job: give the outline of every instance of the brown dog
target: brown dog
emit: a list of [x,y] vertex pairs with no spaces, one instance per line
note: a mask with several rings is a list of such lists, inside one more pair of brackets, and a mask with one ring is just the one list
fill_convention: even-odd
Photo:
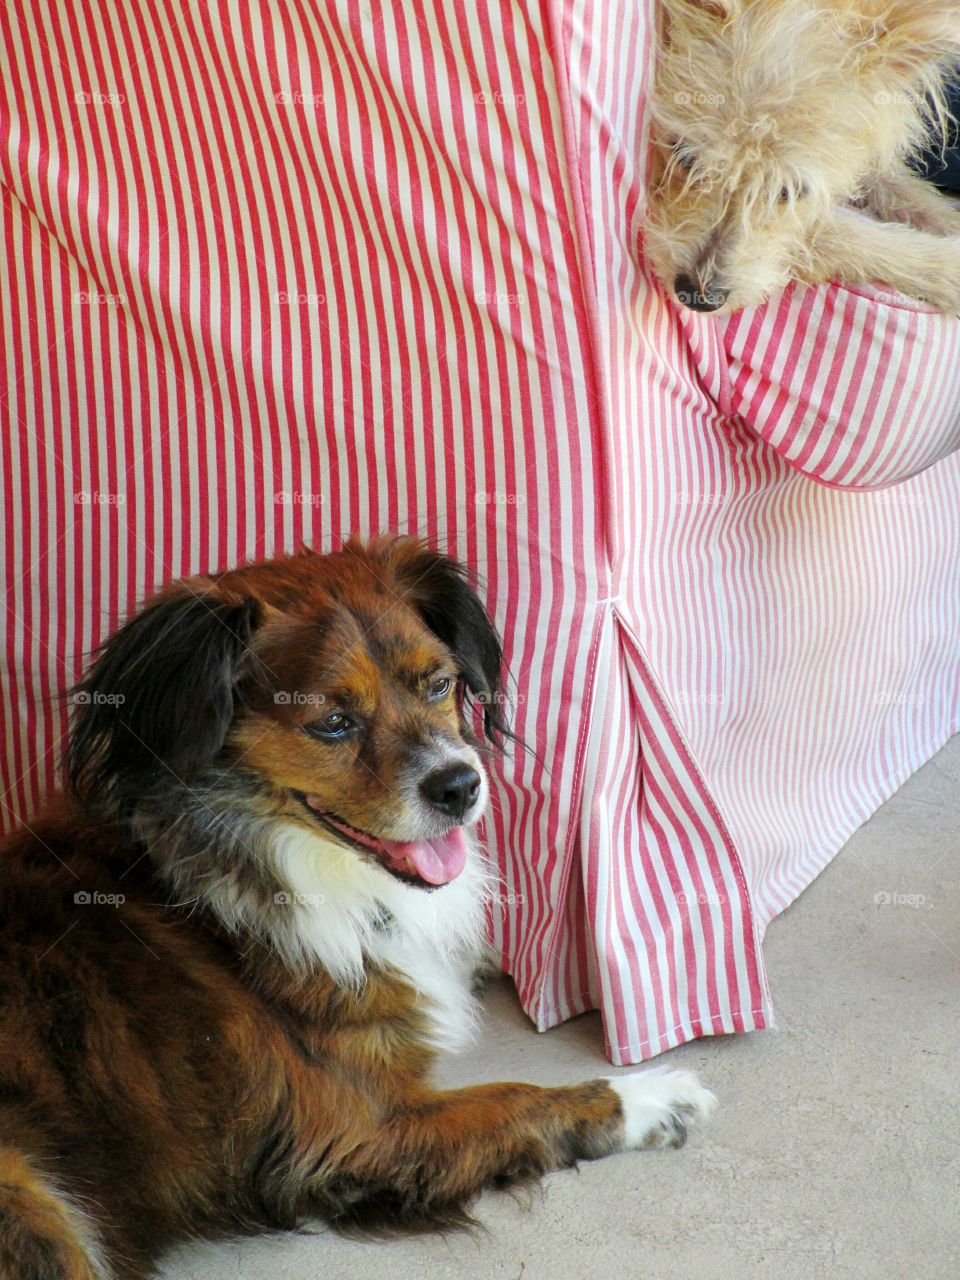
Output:
[[76,721],[68,758],[69,791],[0,852],[0,1275],[3,1280],[132,1280],[146,1276],[165,1247],[182,1238],[292,1226],[313,1215],[344,1229],[434,1226],[468,1221],[466,1209],[480,1189],[627,1148],[677,1144],[714,1101],[691,1074],[662,1068],[566,1088],[498,1084],[442,1093],[426,1077],[436,1048],[463,1043],[475,1019],[471,977],[482,956],[486,873],[470,832],[486,804],[487,784],[470,704],[480,703],[485,736],[496,745],[503,735],[500,641],[458,565],[409,539],[322,556],[309,553],[173,585],[109,640],[75,697]]

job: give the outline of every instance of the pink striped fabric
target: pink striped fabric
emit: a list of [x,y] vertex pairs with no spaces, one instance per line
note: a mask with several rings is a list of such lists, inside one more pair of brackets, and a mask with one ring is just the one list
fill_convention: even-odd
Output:
[[867,489],[885,487],[918,474],[960,447],[960,323],[905,299],[876,289],[833,286],[822,290],[790,288],[775,305],[735,315],[724,326],[721,340],[730,366],[718,365],[722,381],[715,391],[722,412],[739,416],[788,462],[809,477],[837,487]]
[[[539,752],[504,762],[487,837],[505,883],[495,934],[525,1007],[541,1030],[585,1009],[600,1008],[613,1061],[636,1061],[697,1035],[762,1028],[771,1017],[761,954],[762,932],[871,810],[957,726],[960,470],[954,457],[888,494],[846,494],[811,484],[761,437],[764,401],[737,363],[759,370],[787,342],[814,352],[821,323],[815,295],[796,314],[768,308],[750,351],[705,319],[676,314],[638,265],[653,12],[631,0],[487,0],[477,9],[449,0],[371,6],[363,0],[266,0],[210,7],[173,0],[106,0],[78,23],[74,5],[15,0],[1,10],[2,76],[2,369],[5,604],[1,781],[4,825],[28,818],[52,783],[64,716],[55,695],[75,678],[85,654],[159,582],[308,542],[327,548],[351,531],[412,530],[432,537],[480,571],[516,678],[516,728]],[[876,328],[866,312],[821,356],[838,405],[850,394]],[[918,324],[909,368],[925,370],[936,341]],[[736,418],[718,408],[728,358],[737,392]],[[862,450],[844,475],[879,474]],[[890,378],[904,378],[891,330]]]

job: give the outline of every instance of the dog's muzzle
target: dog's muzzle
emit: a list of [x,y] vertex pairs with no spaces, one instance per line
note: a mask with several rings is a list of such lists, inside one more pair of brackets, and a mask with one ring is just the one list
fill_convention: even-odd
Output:
[[685,273],[678,273],[674,281],[674,289],[677,300],[689,309],[699,312],[714,312],[724,305],[729,295],[729,291],[710,285],[703,286],[692,276]]
[[420,783],[420,792],[424,799],[433,809],[461,823],[477,801],[481,788],[481,776],[475,769],[465,763],[457,763],[434,770]]

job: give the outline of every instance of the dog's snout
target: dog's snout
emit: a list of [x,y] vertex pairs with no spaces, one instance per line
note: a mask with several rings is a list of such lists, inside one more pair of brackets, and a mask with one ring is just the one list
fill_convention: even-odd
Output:
[[710,283],[703,284],[690,274],[682,272],[676,275],[674,282],[674,289],[677,299],[689,309],[700,312],[713,312],[723,306],[729,295],[729,290],[721,289]]
[[431,772],[420,784],[421,794],[431,806],[442,813],[459,821],[476,802],[480,792],[481,784],[480,774],[471,766],[459,763],[442,767]]

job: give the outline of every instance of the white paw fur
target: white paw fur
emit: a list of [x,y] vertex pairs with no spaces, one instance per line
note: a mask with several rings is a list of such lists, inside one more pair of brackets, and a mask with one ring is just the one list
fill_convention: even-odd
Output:
[[619,1096],[624,1114],[624,1149],[638,1149],[667,1146],[676,1147],[683,1145],[691,1128],[709,1119],[718,1104],[715,1096],[699,1082],[698,1077],[690,1071],[664,1066],[660,1066],[627,1075],[606,1078],[609,1084]]

